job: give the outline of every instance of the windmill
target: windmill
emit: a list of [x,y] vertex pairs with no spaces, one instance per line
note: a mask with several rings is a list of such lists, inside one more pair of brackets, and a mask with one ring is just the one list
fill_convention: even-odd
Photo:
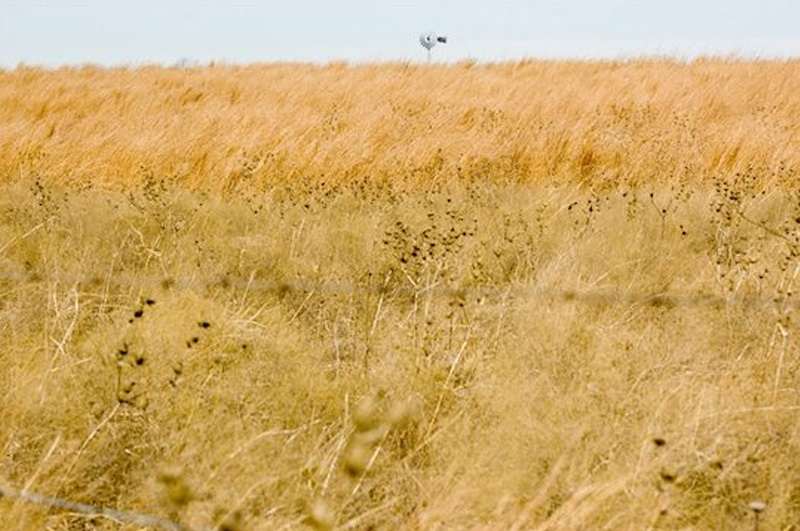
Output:
[[431,55],[431,51],[437,43],[447,44],[447,36],[439,36],[434,32],[424,32],[419,36],[420,43],[427,51],[427,59],[430,63]]

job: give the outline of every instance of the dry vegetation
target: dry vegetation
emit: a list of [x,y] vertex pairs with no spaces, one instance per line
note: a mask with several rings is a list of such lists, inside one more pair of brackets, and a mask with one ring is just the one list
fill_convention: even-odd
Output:
[[[748,504],[763,500],[759,529],[797,530],[800,517],[800,138],[800,63],[705,60],[691,63],[645,60],[620,63],[531,62],[491,65],[414,66],[276,65],[187,69],[16,69],[0,75],[0,485],[167,519],[192,529],[492,529],[581,530],[753,529],[758,523]],[[0,497],[3,529],[137,529],[108,519],[44,506]]]

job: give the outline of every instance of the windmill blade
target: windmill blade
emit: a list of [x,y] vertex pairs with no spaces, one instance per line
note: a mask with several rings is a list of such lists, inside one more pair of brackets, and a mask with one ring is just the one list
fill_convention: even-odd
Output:
[[434,47],[438,41],[438,36],[433,32],[426,32],[421,34],[419,39],[422,46],[430,51]]

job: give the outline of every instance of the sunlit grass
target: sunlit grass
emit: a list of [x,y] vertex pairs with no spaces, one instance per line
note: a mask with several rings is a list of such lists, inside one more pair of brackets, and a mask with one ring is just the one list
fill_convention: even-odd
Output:
[[[426,68],[395,65],[352,68],[287,65],[242,68],[38,71],[25,69],[0,74],[0,143],[0,410],[0,485],[177,521],[193,529],[754,529],[786,529],[800,521],[800,412],[796,284],[800,266],[797,64],[705,61],[685,65],[659,61],[610,64],[554,63]],[[8,529],[117,529],[110,520],[0,498],[0,519]]]

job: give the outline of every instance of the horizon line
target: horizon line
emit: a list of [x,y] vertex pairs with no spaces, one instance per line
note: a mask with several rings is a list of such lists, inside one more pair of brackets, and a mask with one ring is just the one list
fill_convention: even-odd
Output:
[[93,61],[56,63],[33,62],[21,61],[12,66],[0,63],[0,71],[10,71],[26,69],[51,70],[76,69],[90,68],[104,70],[150,68],[179,69],[194,69],[220,67],[299,66],[327,67],[334,66],[358,67],[371,66],[415,66],[426,67],[449,66],[484,66],[532,63],[585,63],[589,64],[651,62],[660,62],[680,64],[688,64],[706,62],[768,63],[789,63],[800,61],[800,55],[746,54],[733,52],[689,55],[681,55],[666,53],[647,53],[614,57],[565,56],[561,57],[543,56],[525,56],[517,58],[489,59],[470,58],[448,59],[428,63],[423,59],[357,59],[335,58],[324,60],[267,60],[243,61],[228,59],[195,60],[187,58],[174,61],[142,61],[112,62],[108,63]]

